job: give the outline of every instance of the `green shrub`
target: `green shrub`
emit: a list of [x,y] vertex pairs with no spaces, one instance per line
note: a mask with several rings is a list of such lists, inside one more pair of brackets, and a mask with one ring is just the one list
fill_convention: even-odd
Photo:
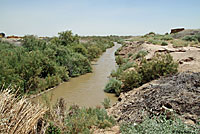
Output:
[[120,56],[116,56],[116,58],[115,59],[117,64],[120,65],[121,65],[127,62],[127,59],[124,58]]
[[88,59],[81,54],[77,53],[71,53],[71,55],[67,57],[65,65],[67,66],[69,72],[69,76],[71,77],[75,77],[83,74],[88,73],[92,71],[91,65]]
[[129,68],[133,67],[134,66],[134,62],[128,62],[124,64],[123,64],[116,69],[116,71],[114,70],[112,70],[111,75],[112,77],[116,77],[114,78],[120,79],[120,76],[123,72],[124,71],[128,69]]
[[196,127],[198,126],[193,126],[185,124],[178,118],[172,119],[166,119],[166,117],[161,115],[162,116],[151,118],[153,119],[147,118],[142,123],[134,125],[130,124],[125,124],[121,125],[120,129],[122,134],[183,134],[188,133],[195,134],[199,134],[200,128]]
[[73,134],[80,133],[90,133],[90,128],[96,126],[97,128],[101,128],[103,129],[107,127],[112,127],[115,123],[114,119],[112,117],[108,116],[106,111],[104,109],[96,108],[80,108],[77,106],[72,106],[69,110],[67,117],[65,117],[65,121],[66,131],[67,129],[66,133],[75,133]]
[[114,94],[119,95],[121,90],[120,91],[122,84],[122,82],[114,78],[111,78],[107,84],[106,85],[104,91],[108,93],[116,93]]
[[157,55],[153,57],[151,61],[148,61],[145,59],[142,60],[140,67],[138,70],[138,73],[142,75],[142,84],[143,84],[152,80],[159,78],[161,76],[165,76],[171,74],[175,74],[178,70],[177,71],[178,65],[177,63],[173,61],[173,57],[169,54],[157,54]]
[[167,42],[163,42],[162,41],[161,46],[167,46],[169,44]]
[[177,48],[178,47],[187,47],[188,46],[188,42],[183,40],[174,40],[172,41],[173,47]]
[[137,73],[139,72],[133,71],[127,71],[129,72],[125,72],[122,77],[124,86],[124,90],[128,90],[127,91],[140,86],[142,82],[142,78],[141,74]]
[[47,43],[43,40],[42,40],[37,37],[32,35],[27,35],[29,36],[25,36],[23,37],[22,46],[28,50],[28,51],[39,50],[37,49],[43,50],[47,47]]
[[136,54],[133,56],[133,60],[137,60],[136,59],[145,57],[148,53],[147,51],[142,50],[140,51]]
[[110,108],[111,104],[110,103],[110,99],[108,98],[104,98],[104,102],[103,100],[102,104],[106,110],[107,109]]
[[46,131],[46,134],[61,134],[61,130],[55,125],[52,123],[51,122]]
[[112,70],[111,75],[111,76],[117,78],[118,80],[120,76],[123,71],[121,68],[117,68],[116,70]]
[[196,39],[200,42],[200,33],[195,35]]
[[196,37],[197,36],[192,35],[194,36],[186,36],[181,39],[187,41],[193,42],[191,41],[198,41]]
[[87,48],[88,52],[88,57],[91,61],[92,60],[99,57],[99,56],[102,52],[102,50],[98,47],[94,45],[91,46]]
[[161,40],[170,41],[168,40],[173,40],[173,37],[170,35],[163,35],[162,37],[161,35]]
[[68,46],[72,44],[73,43],[77,43],[78,44],[79,43],[79,39],[78,35],[73,35],[72,31],[66,31],[58,33],[59,35],[59,44],[63,45],[64,46]]
[[155,45],[161,45],[162,41],[160,40],[152,39],[150,39],[147,41]]
[[74,51],[83,55],[86,56],[88,55],[88,52],[86,48],[81,44],[77,44],[72,47]]
[[134,62],[129,61],[129,62],[126,63],[121,65],[119,68],[122,68],[120,69],[124,71],[127,70],[129,68],[133,67],[134,66]]
[[[111,76],[116,78],[111,79],[111,81],[106,85],[105,92],[116,93],[116,95],[119,95],[121,93],[119,92],[131,90],[140,86],[143,84],[144,84],[160,77],[160,76],[164,76],[174,74],[179,70],[177,70],[178,66],[178,63],[174,62],[172,56],[169,54],[157,54],[151,59],[153,60],[148,61],[144,58],[142,59],[140,64],[138,65],[137,66],[130,62],[129,64],[129,62],[126,64],[121,65],[116,71],[112,71]],[[119,80],[123,81],[123,86],[122,88],[118,88],[117,84],[116,84],[118,81]],[[129,67],[134,67],[134,70],[129,71],[128,68],[131,68]],[[122,85],[121,83],[118,85]],[[118,80],[114,79],[117,78]]]

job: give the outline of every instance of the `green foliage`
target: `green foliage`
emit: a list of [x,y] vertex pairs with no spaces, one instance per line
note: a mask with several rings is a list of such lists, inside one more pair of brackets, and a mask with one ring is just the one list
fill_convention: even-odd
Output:
[[166,116],[164,116],[160,115],[162,116],[151,118],[153,119],[147,118],[144,120],[145,121],[141,123],[136,125],[129,124],[125,124],[121,125],[120,129],[122,134],[181,134],[188,133],[195,134],[199,134],[200,128],[199,128],[196,126],[191,126],[183,123],[179,118],[171,119],[166,119]]
[[160,77],[161,76],[165,76],[171,74],[175,74],[178,70],[177,71],[178,65],[177,63],[173,61],[173,57],[169,54],[161,55],[163,54],[157,54],[157,55],[153,57],[151,61],[147,61],[146,59],[143,59],[141,64],[138,70],[138,73],[142,75],[142,84],[143,84],[150,81]]
[[88,55],[88,51],[82,44],[78,44],[76,45],[75,45],[72,47],[74,51],[83,55],[86,56]]
[[[143,84],[144,84],[160,77],[160,76],[164,76],[174,74],[177,72],[178,65],[175,61],[174,63],[172,56],[168,54],[157,54],[151,59],[153,60],[148,61],[144,58],[142,59],[140,64],[138,65],[134,65],[133,63],[129,62],[120,66],[116,71],[112,71],[111,76],[113,77],[106,86],[104,91],[107,92],[112,93],[116,93],[114,94],[118,95],[121,93],[119,92],[131,90],[140,86]],[[135,67],[134,68],[133,70],[126,70],[131,67]],[[122,89],[118,87],[122,87],[118,85],[123,85]],[[122,80],[123,84],[119,82],[121,82]]]
[[163,46],[167,46],[169,44],[166,42],[162,42],[161,45]]
[[200,33],[195,35],[196,39],[200,42]]
[[124,58],[120,56],[116,56],[116,58],[115,59],[117,64],[120,65],[121,65],[127,62],[127,59]]
[[51,122],[46,131],[46,134],[61,134],[61,130],[56,126],[52,123]]
[[173,47],[177,48],[178,47],[187,47],[188,46],[188,42],[183,40],[177,40],[179,39],[175,40],[172,41]]
[[108,83],[107,83],[105,88],[104,91],[108,93],[114,93],[118,96],[120,93],[121,88],[122,84],[122,82],[114,78],[111,78]]
[[110,108],[111,104],[110,103],[110,99],[108,98],[104,98],[104,102],[103,100],[102,104],[106,110],[107,109]]
[[55,37],[46,39],[41,39],[35,36],[25,36],[22,41],[22,46],[15,46],[6,42],[0,41],[0,70],[1,68],[0,77],[0,87],[5,86],[5,88],[10,85],[16,86],[20,88],[19,92],[20,94],[29,93],[37,93],[44,90],[57,85],[64,81],[70,80],[69,78],[81,75],[92,71],[90,61],[99,56],[104,51],[108,48],[114,45],[111,41],[112,37],[89,37],[90,42],[85,44],[79,44],[79,38],[77,35],[73,35],[71,31],[66,31],[59,33],[59,37]]
[[137,60],[136,59],[145,57],[148,53],[149,52],[145,51],[142,50],[140,51],[136,54],[133,56],[133,60]]
[[160,39],[166,41],[173,40],[173,37],[170,35],[163,35],[163,37],[162,35]]
[[115,78],[120,79],[120,77],[123,72],[124,71],[128,69],[129,68],[133,67],[134,66],[134,62],[128,62],[124,64],[122,64],[122,65],[118,67],[116,71],[114,70],[112,70],[111,75],[113,77],[117,77]]
[[77,106],[71,106],[71,107],[68,114],[65,118],[65,124],[67,128],[66,131],[67,129],[66,133],[90,133],[90,128],[95,126],[98,128],[103,128],[103,129],[107,127],[112,127],[115,123],[114,119],[112,117],[108,116],[106,111],[104,109],[96,108],[80,108]]
[[197,41],[199,40],[195,37],[197,36],[192,35],[194,36],[186,36],[181,39],[183,40],[192,42],[193,41]]
[[91,46],[87,48],[88,50],[88,57],[91,61],[92,60],[99,57],[99,56],[102,52],[102,50],[98,47],[94,45]]
[[160,40],[153,39],[149,39],[148,42],[153,44],[156,45],[161,45],[162,41]]
[[59,40],[60,44],[65,46],[70,45],[73,43],[79,43],[79,39],[78,35],[74,35],[73,36],[72,31],[66,31],[58,33],[59,35]]
[[111,76],[116,78],[119,79],[120,79],[120,77],[123,71],[121,68],[117,68],[116,70],[112,70],[111,75]]
[[24,36],[23,39],[22,46],[28,50],[29,51],[37,50],[39,47],[40,50],[44,50],[46,47],[47,43],[43,40],[41,40],[37,37],[32,35],[27,35],[29,36]]
[[91,72],[92,70],[90,63],[88,59],[82,55],[78,53],[72,53],[71,55],[67,57],[65,65],[67,66],[69,72],[69,76],[72,77],[78,76],[83,74]]
[[124,80],[123,83],[125,88],[123,89],[126,90],[131,90],[132,89],[140,86],[142,82],[142,75],[135,71],[130,71],[123,73],[122,79]]

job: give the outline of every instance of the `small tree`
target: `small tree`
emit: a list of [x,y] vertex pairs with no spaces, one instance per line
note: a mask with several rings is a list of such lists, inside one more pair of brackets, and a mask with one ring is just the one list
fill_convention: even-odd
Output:
[[72,31],[66,31],[58,33],[59,34],[59,38],[61,42],[61,46],[62,45],[66,46],[71,44],[74,43],[79,43],[79,38],[77,34],[75,35],[73,35]]

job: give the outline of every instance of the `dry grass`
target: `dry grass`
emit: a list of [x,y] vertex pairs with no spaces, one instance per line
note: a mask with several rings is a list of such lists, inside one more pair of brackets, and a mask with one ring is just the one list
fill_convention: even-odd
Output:
[[37,133],[38,129],[38,127],[40,127],[40,133],[45,133],[45,127],[40,124],[40,126],[39,126],[38,126],[38,122],[42,119],[47,110],[47,108],[42,107],[38,105],[32,105],[30,101],[26,98],[25,97],[20,99],[17,98],[15,94],[11,94],[10,91],[11,90],[6,90],[2,92],[0,92],[0,133],[11,134],[33,134]]

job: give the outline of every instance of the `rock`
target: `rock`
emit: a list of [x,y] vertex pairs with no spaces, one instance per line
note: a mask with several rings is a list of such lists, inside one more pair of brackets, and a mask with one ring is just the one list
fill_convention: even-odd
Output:
[[126,93],[120,95],[121,101],[116,104],[110,109],[108,109],[108,113],[115,116],[119,122],[134,123],[142,122],[146,116],[151,116],[163,114],[167,112],[167,116],[171,117],[174,112],[179,115],[183,115],[185,119],[189,119],[193,121],[198,121],[200,116],[200,83],[200,72],[198,73],[184,72],[186,73],[180,73],[176,75],[162,78],[158,80],[149,83]]
[[171,33],[169,34],[172,34],[180,32],[186,29],[182,28],[177,28],[175,29],[171,29]]

